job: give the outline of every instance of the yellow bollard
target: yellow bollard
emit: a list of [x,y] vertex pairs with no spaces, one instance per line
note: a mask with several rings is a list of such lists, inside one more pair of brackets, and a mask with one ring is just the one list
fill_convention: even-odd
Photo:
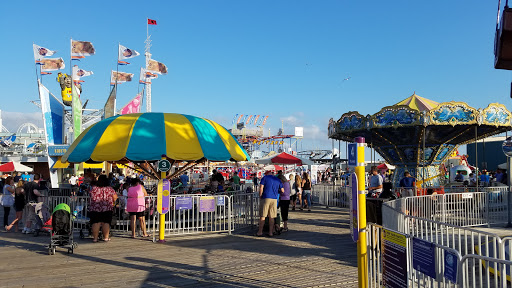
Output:
[[357,144],[357,161],[355,171],[358,181],[358,209],[359,235],[357,243],[358,271],[358,288],[368,288],[368,265],[367,250],[366,227],[366,205],[365,182],[365,148],[365,137],[358,137],[354,139]]
[[[159,208],[159,211],[162,212],[162,201],[163,197],[162,193],[164,188],[159,186],[163,186],[163,184],[161,180],[166,178],[166,172],[161,172],[160,179],[161,179],[158,184],[158,190],[157,188],[158,193],[157,198],[158,203],[157,204]],[[164,236],[165,234],[165,213],[159,213],[159,242],[165,242]],[[167,158],[163,157],[160,159],[164,160]]]

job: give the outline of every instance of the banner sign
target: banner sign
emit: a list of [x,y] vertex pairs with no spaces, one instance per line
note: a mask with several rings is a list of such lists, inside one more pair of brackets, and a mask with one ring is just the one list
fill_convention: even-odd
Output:
[[435,263],[436,265],[435,258],[435,244],[418,238],[414,237],[412,242],[413,254],[412,260],[414,269],[436,280]]
[[63,156],[67,150],[70,146],[71,145],[49,145],[48,148],[48,156]]
[[104,106],[104,112],[103,119],[106,119],[111,117],[115,115],[116,103],[116,94],[117,86],[115,85],[112,89],[106,102]]
[[39,90],[39,94],[41,103],[41,107],[44,120],[44,127],[47,141],[48,145],[57,144],[63,144],[64,126],[64,106],[58,99],[51,95],[48,89],[42,84],[38,80]]
[[359,232],[358,217],[358,192],[357,177],[356,173],[352,173],[352,177],[351,181],[352,185],[352,189],[350,205],[350,222],[351,230],[350,228],[352,238],[354,242],[358,241]]
[[348,146],[348,165],[352,167],[356,166],[357,164],[357,143],[349,143]]
[[73,120],[74,138],[73,140],[76,140],[81,133],[82,131],[82,104],[80,99],[80,95],[79,91],[76,86],[72,82],[72,116]]
[[166,214],[169,210],[170,200],[169,202],[170,191],[171,187],[170,182],[168,179],[160,179],[158,183],[157,196],[157,211],[161,214]]
[[193,204],[192,197],[176,197],[175,200],[175,210],[188,210],[192,209]]
[[382,262],[382,287],[389,288],[408,288],[407,261],[407,240],[405,235],[403,234],[386,229],[382,229],[381,238]]
[[200,197],[199,202],[199,212],[214,212],[215,210],[215,197],[211,196],[206,196],[204,197]]
[[218,197],[217,200],[217,206],[225,206],[225,198],[223,197]]

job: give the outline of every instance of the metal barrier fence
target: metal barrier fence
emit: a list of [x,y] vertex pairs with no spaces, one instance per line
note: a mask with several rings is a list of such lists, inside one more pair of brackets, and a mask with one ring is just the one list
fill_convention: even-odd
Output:
[[[186,234],[208,232],[226,232],[230,233],[236,229],[251,227],[258,224],[258,216],[259,198],[257,193],[244,193],[240,191],[231,195],[184,194],[170,196],[169,210],[165,218],[165,235]],[[50,213],[58,204],[63,203],[69,205],[71,210],[74,214],[74,231],[84,236],[89,234],[90,229],[88,209],[91,199],[87,196],[44,196],[41,200]],[[113,218],[110,231],[122,233],[131,231],[130,215],[126,210],[126,197],[120,196],[114,205]],[[144,212],[146,231],[153,231],[153,239],[155,240],[159,220],[156,208],[157,196],[146,196],[145,201],[146,208]]]
[[337,184],[337,185],[325,183],[321,183],[312,186],[312,200],[313,204],[322,205],[328,207],[335,207],[348,208],[350,204],[350,199],[351,187]]
[[[407,287],[510,287],[512,262],[506,251],[510,253],[510,248],[507,244],[510,239],[501,239],[494,235],[483,233],[470,235],[471,241],[465,245],[454,237],[451,242],[438,234],[434,235],[416,234],[406,234],[406,245]],[[369,222],[367,229],[368,273],[369,287],[384,287],[383,266],[383,250],[382,243],[383,227]],[[419,271],[419,267],[414,267],[412,242],[415,237],[434,243],[435,267],[435,278]],[[457,263],[456,282],[443,277],[447,268],[444,255],[448,252],[456,258]],[[476,249],[475,243],[480,244],[486,252]],[[438,243],[440,239],[445,239],[445,242]],[[460,236],[460,232],[451,234]],[[391,266],[385,269],[393,269]]]

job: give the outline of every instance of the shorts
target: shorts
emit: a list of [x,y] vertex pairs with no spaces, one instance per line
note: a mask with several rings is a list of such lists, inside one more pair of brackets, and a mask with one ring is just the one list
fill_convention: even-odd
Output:
[[140,212],[128,212],[130,216],[134,216],[135,214],[136,218],[144,217],[144,211]]
[[27,217],[25,217],[26,219],[26,221],[31,221],[35,220],[35,215],[36,217],[35,210],[35,202],[30,202],[32,203],[27,203],[25,207],[27,208],[26,213]]
[[113,212],[111,211],[97,212],[93,211],[89,211],[89,213],[88,215],[90,219],[90,223],[91,225],[97,223],[106,223],[110,224],[112,221],[112,216]]
[[297,194],[293,194],[295,195],[291,195],[290,198],[291,203],[295,203],[297,199]]
[[277,216],[277,199],[267,198],[263,198],[265,199],[260,199],[260,205],[259,209],[260,217],[266,217],[268,216],[272,218],[276,218]]

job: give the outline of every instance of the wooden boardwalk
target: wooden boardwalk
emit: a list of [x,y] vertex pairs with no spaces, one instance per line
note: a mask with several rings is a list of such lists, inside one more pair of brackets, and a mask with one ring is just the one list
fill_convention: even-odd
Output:
[[240,231],[232,235],[222,234],[205,234],[168,237],[165,244],[157,244],[142,238],[134,239],[128,238],[124,235],[114,235],[112,242],[92,243],[90,238],[77,241],[79,245],[74,255],[58,249],[56,255],[47,255],[46,245],[49,240],[47,236],[35,237],[19,233],[5,232],[0,233],[0,287],[335,287],[357,287],[357,274],[356,245],[351,240],[348,222],[348,209],[335,209],[314,208],[312,212],[290,211],[289,231],[279,236],[259,238],[252,236],[255,230]]

